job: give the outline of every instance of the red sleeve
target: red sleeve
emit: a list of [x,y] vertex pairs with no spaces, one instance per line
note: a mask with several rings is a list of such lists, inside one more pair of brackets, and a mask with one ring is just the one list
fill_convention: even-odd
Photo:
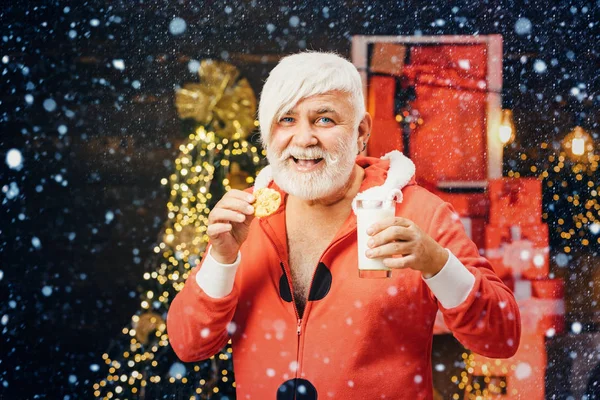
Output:
[[468,237],[458,215],[450,203],[443,203],[436,208],[432,221],[429,234],[442,246],[449,249],[475,277],[474,286],[463,303],[451,309],[445,309],[438,301],[438,306],[443,315],[444,320],[447,326],[462,345],[474,352],[484,356],[495,358],[507,358],[513,356],[519,347],[521,331],[521,324],[519,308],[512,293],[495,273],[489,261],[480,255],[476,246]]
[[235,283],[231,293],[224,298],[213,298],[207,295],[196,282],[196,274],[202,266],[197,266],[192,271],[186,282],[184,287],[176,296],[171,303],[167,317],[167,330],[171,346],[179,358],[185,362],[197,361],[209,358],[221,350],[229,340],[229,335],[227,331],[227,326],[232,320],[237,304],[239,290]]

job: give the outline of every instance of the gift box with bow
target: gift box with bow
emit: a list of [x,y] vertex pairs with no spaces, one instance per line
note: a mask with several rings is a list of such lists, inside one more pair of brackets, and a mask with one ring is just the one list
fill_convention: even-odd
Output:
[[537,225],[541,223],[542,207],[542,190],[541,181],[535,178],[503,178],[490,181],[488,188],[490,200],[490,210],[489,221],[491,225],[501,226],[522,225]]
[[493,265],[497,273],[501,278],[510,275],[527,279],[542,279],[547,277],[549,273],[549,251],[548,228],[547,224],[505,226],[491,225],[486,226],[485,241],[485,255]]

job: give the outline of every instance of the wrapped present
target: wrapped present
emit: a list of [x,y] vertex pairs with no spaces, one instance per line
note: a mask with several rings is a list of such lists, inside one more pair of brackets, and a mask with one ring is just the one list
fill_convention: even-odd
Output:
[[[412,159],[416,166],[416,177],[419,182],[458,181],[482,181],[488,178],[487,114],[489,107],[488,76],[490,69],[488,63],[489,53],[486,44],[418,46],[406,46],[399,43],[375,43],[369,49],[368,108],[373,118],[387,121],[397,110],[395,106],[398,77],[405,90],[409,88],[416,98],[407,105],[424,123],[415,125],[407,140],[409,149],[402,150]],[[378,157],[394,149],[401,149],[403,139],[377,127],[375,122],[373,136],[369,143],[369,156]]]
[[549,250],[548,227],[545,223],[526,226],[506,226],[488,225],[485,229],[485,254],[500,277],[511,275],[528,279],[542,279],[547,277],[549,272]]
[[410,139],[410,155],[416,166],[417,180],[434,182],[445,181],[482,181],[488,178],[487,139],[488,86],[487,79],[488,67],[486,46],[479,44],[455,46],[450,44],[446,45],[412,47],[410,53],[410,63],[404,66],[404,74],[409,82],[415,86],[416,99],[411,105],[413,109],[418,110],[424,123],[416,127]]
[[410,138],[410,155],[416,166],[417,180],[430,182],[449,181],[481,181],[487,179],[487,127],[486,123],[487,97],[486,92],[466,92],[453,86],[454,82],[448,79],[447,87],[425,84],[415,84],[416,99],[412,104],[412,108],[418,110],[424,123],[416,127]]
[[460,217],[466,232],[470,239],[476,244],[479,249],[485,249],[485,227],[486,225],[485,218],[479,217]]
[[536,280],[532,281],[532,295],[537,298],[544,299],[564,299],[564,281],[561,279],[543,279],[541,280]]
[[453,193],[448,191],[436,190],[434,193],[443,200],[451,204],[461,217],[476,217],[487,218],[489,211],[489,199],[487,193],[479,193],[475,192],[471,193]]
[[541,223],[542,207],[542,192],[541,181],[535,178],[501,178],[503,179],[491,180],[488,187],[490,202],[490,211],[489,220],[491,225],[505,226],[516,225],[537,225]]
[[559,279],[549,279],[533,281],[515,279],[515,297],[519,306],[522,324],[522,330],[519,348],[514,356],[507,359],[492,359],[476,354],[471,354],[467,361],[471,372],[468,379],[468,383],[474,389],[470,394],[479,395],[486,389],[487,395],[480,398],[491,399],[544,399],[544,391],[539,389],[544,387],[547,359],[545,338],[564,332],[564,282]]
[[[544,336],[536,332],[523,331],[520,340],[520,345],[515,355],[507,359],[493,359],[474,353],[469,356],[468,363],[471,373],[466,384],[472,388],[469,396],[463,398],[468,399],[475,398],[489,400],[521,399],[536,400],[544,400],[544,393],[547,356]],[[486,395],[482,394],[485,389]]]
[[561,279],[543,279],[541,280],[535,280],[531,281],[532,289],[532,294],[536,302],[536,312],[540,317],[538,323],[538,330],[547,336],[564,333],[565,329],[564,281]]
[[459,216],[470,239],[482,250],[485,246],[485,229],[489,206],[489,200],[486,193],[473,192],[461,193],[454,193],[444,190],[433,189],[431,191],[443,200],[451,204]]
[[[466,86],[472,88],[467,84],[480,83],[471,87],[474,89],[481,88],[481,81],[484,85],[488,73],[487,52],[484,44],[475,44],[457,46],[450,44],[447,45],[425,46],[416,46],[411,48],[410,61],[410,65],[417,67],[429,67],[432,69],[431,74],[438,77],[445,78],[452,76],[460,77],[463,81],[461,87]],[[420,76],[425,75],[420,72]]]

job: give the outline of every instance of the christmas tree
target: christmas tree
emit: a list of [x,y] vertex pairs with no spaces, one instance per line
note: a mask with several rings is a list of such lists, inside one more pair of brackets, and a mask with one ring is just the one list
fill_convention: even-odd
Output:
[[156,258],[148,261],[150,271],[145,273],[140,308],[133,316],[129,325],[122,330],[123,336],[102,356],[108,371],[107,377],[94,385],[94,396],[105,399],[180,399],[231,399],[235,397],[235,384],[232,361],[232,350],[230,345],[208,360],[195,363],[181,363],[170,348],[166,326],[166,316],[171,301],[182,288],[191,270],[202,259],[208,240],[206,233],[210,209],[229,189],[244,189],[252,184],[261,164],[258,147],[245,140],[258,126],[255,119],[256,101],[254,93],[248,82],[234,66],[223,62],[206,60],[202,62],[199,69],[200,83],[187,84],[176,92],[176,107],[189,135],[187,142],[180,145],[180,152],[175,162],[175,171],[167,178],[161,179],[161,184],[170,188],[170,199],[167,205],[168,218],[154,251]]
[[555,254],[555,261],[558,267],[565,267],[567,256],[576,253],[597,254],[600,249],[600,204],[597,199],[600,188],[597,179],[597,173],[600,156],[595,154],[592,137],[578,125],[560,141],[551,142],[543,142],[536,148],[519,151],[519,158],[509,162],[510,168],[507,175],[516,178],[528,176],[534,176],[543,181],[543,220],[550,226],[550,247]]

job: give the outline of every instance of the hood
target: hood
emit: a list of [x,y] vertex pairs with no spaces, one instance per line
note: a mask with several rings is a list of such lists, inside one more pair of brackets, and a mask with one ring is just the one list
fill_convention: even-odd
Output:
[[[415,164],[407,157],[400,152],[395,150],[388,153],[379,159],[374,157],[358,156],[356,160],[356,164],[363,168],[365,172],[364,178],[355,200],[372,199],[379,199],[387,201],[391,201],[402,202],[402,189],[407,186],[416,184],[415,177]],[[271,166],[269,164],[261,170],[255,180],[254,190],[263,187],[271,187],[281,192],[281,190],[273,181]]]
[[380,159],[369,157],[358,157],[357,162],[365,171],[365,177],[361,187],[353,202],[353,209],[356,200],[379,200],[389,202],[395,201],[399,203],[403,201],[402,189],[407,186],[416,184],[415,177],[415,164],[407,157],[400,152],[395,150],[386,154]]

